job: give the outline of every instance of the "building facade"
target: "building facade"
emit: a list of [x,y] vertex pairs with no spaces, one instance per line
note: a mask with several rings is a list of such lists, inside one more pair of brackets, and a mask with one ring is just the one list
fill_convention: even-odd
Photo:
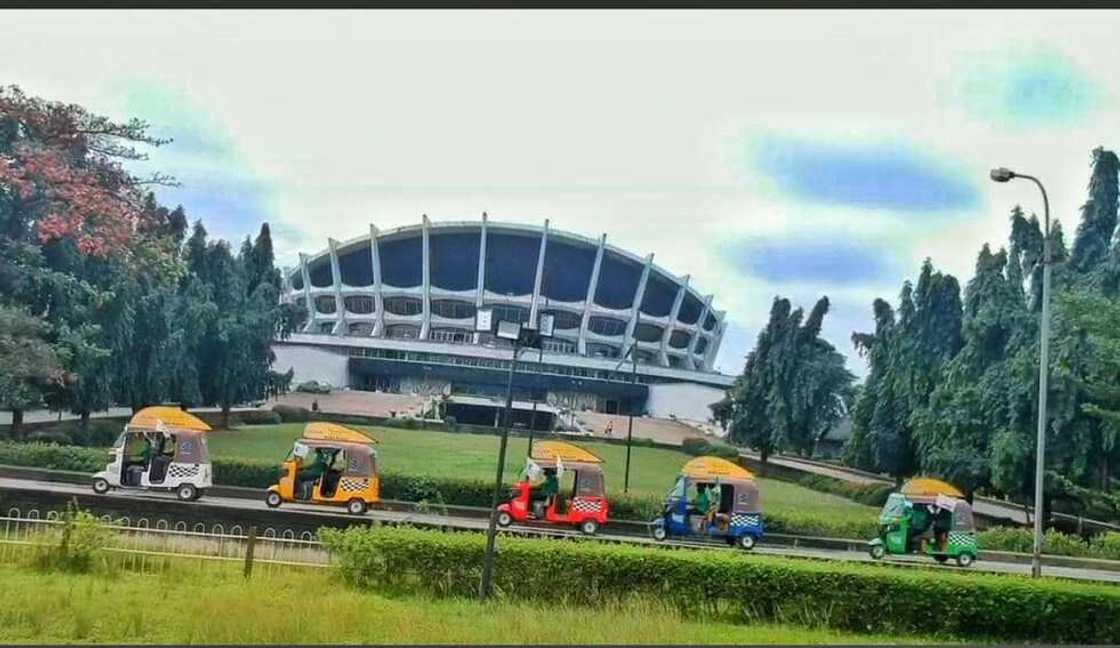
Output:
[[[711,370],[724,332],[724,312],[714,308],[712,295],[703,295],[690,285],[689,276],[679,277],[654,264],[652,254],[642,257],[607,243],[605,234],[596,239],[551,229],[547,220],[542,226],[489,222],[485,216],[478,222],[435,222],[424,217],[421,223],[382,232],[371,226],[369,233],[343,242],[329,240],[327,248],[314,254],[300,254],[300,266],[284,271],[284,300],[307,307],[307,324],[301,333],[277,344],[278,369],[295,368],[297,382],[314,374],[335,385],[364,389],[394,390],[436,388],[465,393],[486,393],[504,382],[500,366],[509,359],[508,342],[473,330],[477,310],[492,308],[496,318],[532,323],[544,312],[554,315],[555,333],[541,352],[525,352],[526,371],[536,370],[538,378],[523,390],[532,399],[584,399],[584,406],[607,411],[640,411],[652,403],[648,385],[686,383],[709,389],[718,401],[731,379]],[[631,375],[629,349],[638,362],[637,376]]]

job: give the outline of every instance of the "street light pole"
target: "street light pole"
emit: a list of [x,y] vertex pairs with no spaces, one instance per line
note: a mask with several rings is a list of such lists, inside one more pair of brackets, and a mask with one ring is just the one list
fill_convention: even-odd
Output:
[[513,383],[520,347],[517,341],[514,341],[513,350],[508,379],[506,401],[504,412],[504,421],[500,441],[499,455],[487,534],[487,540],[482,571],[479,593],[480,598],[484,600],[489,597],[492,587],[492,577],[497,526],[497,508],[501,496],[505,462],[512,411]]
[[997,182],[1007,182],[1015,177],[1027,179],[1035,183],[1041,192],[1044,203],[1044,230],[1043,273],[1040,338],[1039,394],[1039,409],[1037,425],[1037,441],[1034,509],[1034,535],[1031,576],[1037,578],[1041,576],[1041,553],[1043,538],[1043,503],[1045,434],[1047,423],[1048,369],[1050,315],[1050,292],[1052,256],[1048,197],[1043,185],[1036,177],[1017,173],[1002,167],[991,171],[990,178]]
[[[529,429],[529,434],[527,456],[531,456],[534,440],[535,425],[537,412],[538,403],[537,394],[534,394],[531,418]],[[535,384],[538,394],[540,391],[540,378],[543,366],[543,342],[539,351]]]

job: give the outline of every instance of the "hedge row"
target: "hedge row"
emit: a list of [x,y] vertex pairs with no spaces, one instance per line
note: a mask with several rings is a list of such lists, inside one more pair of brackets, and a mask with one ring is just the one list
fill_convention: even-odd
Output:
[[895,490],[892,485],[879,483],[861,483],[851,482],[820,475],[806,475],[795,482],[798,484],[809,489],[844,497],[868,506],[881,507],[885,503],[889,495]]
[[[1051,530],[1045,533],[1043,540],[1043,553],[1048,554],[1103,559],[1120,560],[1120,533],[1108,532],[1084,538],[1075,534],[1068,534]],[[980,532],[980,542],[982,547],[989,550],[1028,553],[1033,552],[1033,531],[1025,528],[999,527]]]
[[[768,621],[832,627],[849,631],[979,637],[988,639],[1109,644],[1120,641],[1120,588],[1052,580],[1036,581],[1015,577],[780,558],[721,551],[669,551],[594,542],[532,539],[502,536],[495,566],[495,593],[513,600],[534,600],[596,607],[617,602],[654,599],[698,618],[721,618],[743,622]],[[359,587],[420,591],[441,596],[473,596],[477,589],[486,536],[476,533],[444,533],[406,528],[353,527],[320,532],[347,582]]]

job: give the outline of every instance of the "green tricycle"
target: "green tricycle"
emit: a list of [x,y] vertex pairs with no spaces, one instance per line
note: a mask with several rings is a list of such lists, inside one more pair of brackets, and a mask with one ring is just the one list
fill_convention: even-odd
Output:
[[967,567],[973,564],[979,551],[972,510],[960,490],[942,481],[925,477],[912,479],[904,484],[902,488],[888,497],[879,519],[879,536],[869,542],[868,548],[871,558],[878,560],[886,555],[925,554],[942,564],[953,558],[960,567]]

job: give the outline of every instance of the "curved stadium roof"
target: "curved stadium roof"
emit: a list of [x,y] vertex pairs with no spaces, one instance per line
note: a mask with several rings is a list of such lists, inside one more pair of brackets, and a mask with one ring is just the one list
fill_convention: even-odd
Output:
[[723,313],[712,308],[712,296],[702,295],[690,285],[688,276],[679,277],[654,264],[652,253],[644,258],[606,243],[606,235],[594,239],[541,226],[490,222],[484,217],[481,221],[432,223],[425,217],[421,223],[381,232],[371,225],[369,233],[343,242],[329,240],[327,248],[313,255],[300,254],[300,266],[284,272],[286,300],[312,304],[306,333],[467,343],[496,344],[492,338],[473,334],[474,310],[483,305],[494,307],[500,318],[532,321],[544,310],[556,316],[556,336],[548,342],[547,351],[598,357],[619,358],[634,340],[641,362],[685,369],[710,370],[724,330]]

